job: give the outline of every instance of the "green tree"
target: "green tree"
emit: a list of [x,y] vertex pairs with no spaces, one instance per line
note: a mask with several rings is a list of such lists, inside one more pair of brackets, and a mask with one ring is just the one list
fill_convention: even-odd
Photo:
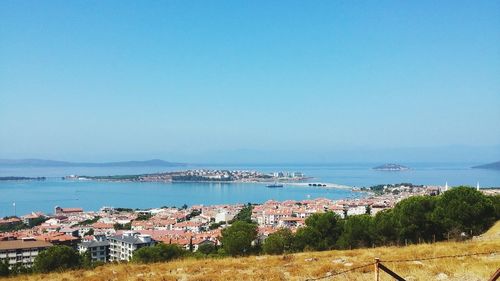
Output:
[[34,271],[42,273],[47,273],[53,271],[58,271],[77,268],[81,266],[81,258],[79,254],[73,249],[67,246],[63,246],[57,245],[58,246],[53,246],[41,252],[37,256],[34,261]]
[[[0,225],[0,232],[7,232],[16,231],[28,228],[28,226],[22,222],[13,222],[15,223],[4,224]],[[3,219],[9,218],[11,217],[6,217]]]
[[34,219],[29,222],[28,226],[31,227],[37,226],[48,220],[48,218],[43,216],[41,216],[39,217]]
[[10,269],[10,275],[17,275],[31,273],[32,271],[32,269],[28,267],[27,268],[24,264],[18,263],[14,264],[13,264]]
[[490,201],[491,201],[493,206],[495,210],[495,218],[496,220],[500,220],[500,195],[497,195],[493,196],[489,196]]
[[393,216],[393,209],[388,209],[378,212],[374,217],[372,226],[373,236],[374,242],[380,245],[387,245],[392,243],[396,241],[398,236],[398,231],[395,224]]
[[365,247],[370,246],[373,242],[374,238],[373,227],[373,218],[369,215],[357,215],[348,217],[343,223],[343,230],[336,244],[341,248],[354,248]]
[[115,230],[130,230],[131,228],[131,223],[122,224],[118,223],[115,223],[113,226]]
[[10,272],[9,271],[9,266],[7,260],[3,260],[5,261],[0,261],[0,277],[4,277],[8,276]]
[[92,227],[90,230],[89,228],[89,232],[88,230],[84,235],[85,236],[94,235],[94,230]]
[[432,213],[436,206],[436,203],[440,200],[436,197],[426,196],[413,196],[400,201],[394,208],[392,213],[395,225],[398,230],[398,237],[401,241],[408,239],[414,242],[418,242],[420,239],[429,240],[433,239],[433,235],[440,234],[439,227],[432,218]]
[[96,216],[96,217],[82,221],[76,225],[81,225],[81,226],[85,225],[89,225],[95,223],[101,218],[100,216]]
[[298,229],[295,235],[293,245],[292,247],[294,251],[315,250],[323,250],[332,249],[335,245],[338,238],[341,233],[342,227],[340,223],[340,216],[332,212],[327,212],[320,214],[314,214],[306,219],[306,226]]
[[296,232],[293,239],[292,250],[297,252],[306,251],[316,250],[320,248],[321,236],[320,232],[316,229],[311,227],[301,227]]
[[226,229],[222,230],[222,240],[223,247],[226,253],[233,256],[246,255],[250,253],[251,249],[252,242],[256,239],[257,235],[257,225],[243,221],[237,221]]
[[147,247],[143,247],[135,251],[134,250],[132,261],[134,262],[141,263],[164,262],[172,260],[183,256],[187,252],[179,246],[174,244],[164,244],[160,243],[153,246]]
[[309,245],[312,249],[317,250],[325,250],[333,248],[337,240],[341,233],[342,227],[340,223],[341,218],[338,214],[331,212],[327,212],[320,214],[314,214],[307,218],[305,222],[307,227],[313,229],[313,232],[318,234],[313,244]]
[[83,268],[89,269],[93,268],[93,263],[90,251],[85,251],[85,252],[81,254],[81,263]]
[[252,213],[253,207],[249,202],[247,205],[242,208],[230,223],[233,223],[237,221],[243,221],[248,223],[252,223],[251,217]]
[[204,243],[206,244],[201,244],[198,248],[197,252],[199,252],[205,255],[207,255],[212,254],[217,252],[216,246],[210,243]]
[[152,214],[139,214],[135,220],[138,221],[145,221],[150,219],[151,217],[152,219]]
[[436,208],[433,213],[433,217],[446,232],[454,231],[477,234],[481,233],[488,229],[496,220],[495,208],[490,198],[484,195],[480,192],[472,188],[464,186],[460,186],[443,193],[439,198]]
[[219,228],[222,224],[223,226],[224,222],[217,223],[213,222],[215,223],[211,223],[209,226],[209,230],[213,230]]
[[263,246],[263,251],[267,254],[273,254],[271,255],[280,254],[290,251],[293,241],[293,234],[289,229],[283,228],[276,232],[269,235],[265,240]]

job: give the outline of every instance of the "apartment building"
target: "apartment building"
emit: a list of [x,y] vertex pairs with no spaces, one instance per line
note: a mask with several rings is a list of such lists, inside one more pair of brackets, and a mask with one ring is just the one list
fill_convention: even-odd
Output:
[[21,264],[27,267],[31,267],[35,259],[39,252],[52,246],[50,242],[40,241],[28,238],[24,238],[26,239],[16,240],[0,241],[0,262],[3,262],[7,261],[10,267],[16,264]]
[[110,242],[104,237],[96,237],[94,240],[81,242],[78,246],[78,251],[83,254],[88,251],[90,254],[92,261],[98,261],[107,262],[109,261],[110,247]]
[[110,261],[130,261],[133,255],[134,251],[140,248],[154,245],[155,241],[151,237],[150,235],[146,235],[133,231],[125,231],[122,235],[118,235],[109,237],[110,249]]

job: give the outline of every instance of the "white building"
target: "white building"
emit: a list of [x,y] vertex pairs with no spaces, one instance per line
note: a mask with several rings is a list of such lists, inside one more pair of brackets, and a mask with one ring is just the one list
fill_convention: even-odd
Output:
[[130,261],[133,255],[134,251],[140,248],[154,245],[155,241],[151,237],[150,235],[141,235],[140,233],[133,231],[126,231],[121,235],[113,236],[109,237],[110,249],[110,261]]
[[225,211],[224,211],[217,213],[215,216],[215,223],[227,222],[230,221],[234,218],[234,214],[231,214]]
[[359,215],[366,214],[366,206],[355,206],[357,207],[350,206],[347,211],[347,215],[350,216],[355,215]]
[[109,261],[109,254],[110,242],[103,237],[102,238],[90,241],[86,241],[79,244],[78,245],[78,249],[81,254],[85,253],[85,252],[89,251],[91,256],[92,261],[100,261],[105,262]]

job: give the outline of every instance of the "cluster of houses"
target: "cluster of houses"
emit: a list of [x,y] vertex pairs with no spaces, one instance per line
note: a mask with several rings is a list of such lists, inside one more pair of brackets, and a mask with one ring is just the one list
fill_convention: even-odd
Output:
[[[145,210],[117,209],[105,207],[98,211],[85,211],[80,208],[66,208],[56,207],[53,214],[49,216],[39,213],[34,213],[18,218],[17,217],[0,220],[0,225],[10,224],[22,222],[30,226],[32,221],[45,218],[42,223],[27,229],[0,233],[0,261],[7,260],[10,265],[20,263],[30,267],[39,252],[53,245],[67,245],[82,253],[89,251],[93,260],[105,262],[118,261],[130,261],[135,250],[159,243],[176,244],[188,250],[195,251],[203,244],[220,245],[221,232],[245,206],[237,203],[236,205],[192,206],[188,208],[161,208]],[[270,234],[281,228],[288,228],[294,231],[305,224],[305,219],[313,214],[331,211],[342,217],[353,215],[369,213],[373,215],[381,210],[393,207],[400,200],[417,193],[401,187],[399,194],[389,193],[380,196],[361,199],[332,200],[323,198],[296,201],[290,200],[280,202],[271,200],[259,205],[253,205],[251,218],[258,224],[259,239],[263,240]],[[421,192],[433,192],[431,189]]]
[[195,182],[211,181],[220,182],[261,182],[284,181],[300,181],[306,179],[302,172],[281,172],[265,173],[249,170],[229,170],[195,169],[193,170],[179,171],[159,173],[138,175],[122,176],[86,176],[70,175],[62,178],[66,180],[84,180],[128,182],[186,182],[184,181]]

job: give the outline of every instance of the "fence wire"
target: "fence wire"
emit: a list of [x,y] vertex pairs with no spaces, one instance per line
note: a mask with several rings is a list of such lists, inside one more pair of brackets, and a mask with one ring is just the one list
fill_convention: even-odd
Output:
[[433,257],[423,258],[419,258],[400,260],[380,260],[380,262],[389,263],[413,262],[416,261],[423,261],[439,259],[451,258],[455,258],[471,256],[487,255],[500,253],[500,251],[492,251],[490,252],[483,252],[467,254],[449,255]]
[[305,281],[309,281],[320,280],[334,277],[338,275],[344,274],[352,271],[366,267],[375,265],[374,261],[373,263],[370,263],[355,267],[351,268],[347,270],[336,272],[329,275],[315,278],[311,278],[305,279]]
[[[473,256],[488,255],[500,253],[500,251],[493,251],[491,252],[483,252],[467,254],[449,255],[439,256],[435,257],[419,258],[399,260],[379,260],[379,263],[397,263],[408,262],[423,261],[439,259],[454,258]],[[305,279],[305,281],[310,281],[321,280],[331,278],[347,273],[363,268],[375,265],[375,262],[369,263],[359,266],[351,268],[350,269],[332,273],[326,276]]]

